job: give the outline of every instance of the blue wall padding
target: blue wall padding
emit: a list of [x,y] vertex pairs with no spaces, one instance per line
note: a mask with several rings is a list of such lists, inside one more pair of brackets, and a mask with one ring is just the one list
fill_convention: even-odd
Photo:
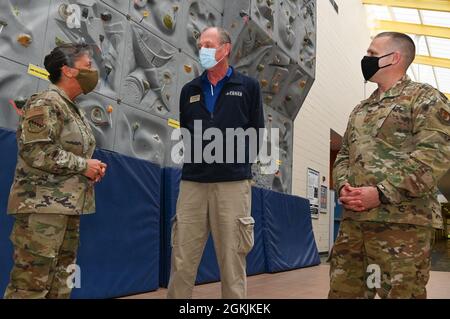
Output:
[[[80,244],[77,261],[81,269],[81,289],[73,289],[72,298],[106,298],[133,294],[157,289],[159,285],[160,211],[160,190],[161,168],[148,162],[105,151],[96,151],[94,156],[108,164],[108,171],[103,181],[96,186],[96,214],[81,217]],[[0,149],[4,150],[0,160],[0,231],[0,293],[3,294],[12,264],[12,248],[8,237],[11,230],[12,218],[6,215],[6,205],[15,167],[17,150],[14,133],[0,129]]]
[[164,168],[162,171],[161,189],[162,187],[161,206],[162,211],[161,216],[161,242],[160,277],[160,287],[167,287],[169,279],[170,271],[171,249],[170,245],[171,235],[171,219],[175,216],[177,199],[179,191],[179,185],[181,177],[181,170],[173,168]]
[[268,272],[276,272],[311,266],[320,264],[320,260],[313,232],[309,205],[309,201],[303,198],[274,192],[266,190],[262,190],[263,194],[264,218],[264,225],[263,229],[264,235],[264,242],[266,253],[266,264]]
[[81,245],[79,251],[78,258],[82,274],[82,287],[73,291],[72,298],[104,298],[128,295],[155,290],[159,287],[160,229],[160,196],[161,170],[158,166],[145,161],[105,151],[97,151],[93,156],[109,165],[107,174],[101,183],[97,184],[96,191],[96,205],[97,211],[95,215],[82,217],[81,228]]
[[17,148],[15,132],[0,129],[0,148],[1,152],[0,159],[0,298],[2,298],[6,287],[9,281],[10,270],[12,266],[13,248],[9,238],[14,220],[11,216],[6,215],[8,197],[10,192],[10,187],[13,181],[17,157]]

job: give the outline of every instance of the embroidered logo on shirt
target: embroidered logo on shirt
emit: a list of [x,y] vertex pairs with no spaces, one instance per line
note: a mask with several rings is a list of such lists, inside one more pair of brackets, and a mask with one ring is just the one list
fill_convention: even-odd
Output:
[[226,96],[235,96],[242,97],[242,92],[240,91],[230,91],[226,93]]
[[191,96],[190,99],[190,103],[192,103],[199,102],[200,100],[200,95],[194,95],[196,96]]

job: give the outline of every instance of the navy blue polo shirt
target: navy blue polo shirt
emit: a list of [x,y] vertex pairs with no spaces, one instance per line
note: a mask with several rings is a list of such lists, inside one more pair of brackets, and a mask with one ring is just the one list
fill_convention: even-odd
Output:
[[215,86],[210,82],[206,71],[202,76],[202,87],[205,99],[205,103],[207,108],[210,113],[213,113],[218,98],[225,84],[229,79],[232,75],[233,71],[232,67],[230,66],[224,78],[219,81]]

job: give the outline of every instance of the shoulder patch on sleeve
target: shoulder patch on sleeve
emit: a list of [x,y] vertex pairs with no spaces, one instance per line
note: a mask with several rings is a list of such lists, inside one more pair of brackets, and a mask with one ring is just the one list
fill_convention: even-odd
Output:
[[41,141],[50,141],[50,131],[48,123],[48,111],[47,107],[43,106],[34,106],[28,109],[27,109],[24,115],[24,119],[22,125],[22,139],[24,144]]

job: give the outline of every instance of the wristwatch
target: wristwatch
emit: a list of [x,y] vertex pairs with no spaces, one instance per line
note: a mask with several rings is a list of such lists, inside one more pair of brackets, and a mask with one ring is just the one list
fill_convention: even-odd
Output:
[[379,199],[382,204],[388,204],[390,203],[388,199],[385,195],[382,190],[382,188],[385,188],[381,185],[377,185],[377,188],[376,186],[378,193]]

